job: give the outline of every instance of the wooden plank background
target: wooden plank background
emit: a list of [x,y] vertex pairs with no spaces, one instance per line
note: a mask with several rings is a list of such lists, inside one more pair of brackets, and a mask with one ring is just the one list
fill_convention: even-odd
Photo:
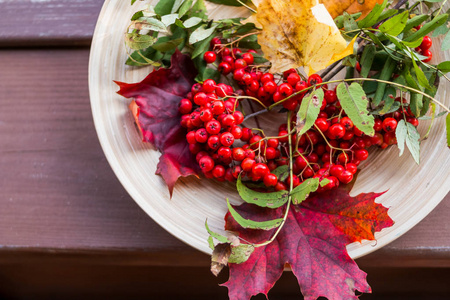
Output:
[[[97,16],[103,1],[95,0],[0,0],[0,271],[0,299],[46,299],[53,298],[80,299],[95,294],[100,298],[117,299],[140,299],[144,296],[153,296],[156,300],[171,292],[176,298],[187,292],[183,299],[226,298],[226,289],[216,285],[226,280],[226,273],[217,281],[208,271],[209,257],[186,245],[169,234],[152,220],[139,208],[122,187],[108,165],[97,139],[90,110],[87,79],[89,47]],[[369,279],[376,296],[363,295],[362,299],[410,299],[414,295],[418,299],[445,299],[450,292],[450,196],[448,195],[428,217],[406,234],[386,247],[358,260],[360,267],[369,273]],[[286,273],[276,286],[273,295],[289,299],[300,293],[291,273]]]

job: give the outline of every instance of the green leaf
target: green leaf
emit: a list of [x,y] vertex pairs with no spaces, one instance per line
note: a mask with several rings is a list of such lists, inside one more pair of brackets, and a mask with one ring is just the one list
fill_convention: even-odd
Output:
[[297,122],[296,127],[298,136],[300,136],[308,131],[313,125],[318,116],[324,97],[324,93],[322,88],[317,88],[319,89],[314,90],[311,94],[303,98],[300,108],[297,114]]
[[167,27],[168,27],[176,22],[175,21],[178,19],[178,14],[168,14],[170,15],[165,15],[161,17],[161,22]]
[[271,172],[273,174],[277,176],[279,181],[284,181],[289,175],[289,166],[285,165],[283,165],[276,168],[276,169]]
[[276,219],[272,220],[259,222],[243,218],[231,205],[228,198],[227,199],[227,206],[229,210],[230,213],[236,222],[244,228],[257,229],[268,230],[279,227],[283,222],[283,218]]
[[403,30],[405,27],[409,15],[409,11],[405,11],[389,19],[380,26],[379,29],[381,32],[395,36],[399,35]]
[[166,52],[174,49],[178,46],[183,42],[184,38],[172,39],[167,39],[167,41],[161,40],[165,37],[163,37],[159,39],[157,43],[156,43],[151,47],[157,50],[162,52]]
[[216,69],[210,68],[206,68],[202,73],[201,75],[200,72],[196,79],[197,81],[202,82],[208,79],[212,79],[217,82],[220,80],[220,76],[221,76],[220,72]]
[[384,36],[386,38],[395,45],[396,48],[401,50],[405,49],[405,46],[394,36],[389,35],[385,34],[382,34],[382,36]]
[[371,112],[371,114],[376,115],[383,115],[395,112],[396,110],[397,112],[400,107],[401,106],[399,102],[395,101],[394,102],[387,111],[386,109],[385,111],[384,107],[382,108]]
[[[336,23],[337,28],[343,28],[344,26],[344,15],[340,15],[334,19],[335,25]],[[350,16],[355,20],[359,18],[362,14],[360,11],[359,13],[351,14]]]
[[360,76],[363,78],[367,78],[368,75],[371,69],[373,61],[375,57],[376,48],[374,44],[369,44],[364,47],[364,49],[361,57],[360,66],[361,64],[361,69]]
[[192,7],[188,14],[191,17],[197,17],[203,19],[204,19],[207,17],[206,12],[207,10],[205,5],[204,0],[197,0]]
[[301,203],[302,202],[308,197],[311,192],[314,192],[318,189],[319,185],[319,178],[309,178],[293,189],[291,193],[292,203],[296,205]]
[[189,11],[193,3],[193,0],[185,0],[180,7],[180,8],[178,12],[178,17],[181,18]]
[[450,114],[447,114],[446,120],[446,124],[447,140],[447,144],[449,148],[450,146]]
[[125,40],[126,45],[132,49],[137,50],[139,50],[147,48],[154,44],[155,40],[157,39],[153,37],[148,35],[142,35],[135,32],[131,33],[127,33]]
[[[380,80],[389,81],[392,76],[394,70],[396,66],[396,64],[390,56],[386,61],[382,70],[379,78]],[[379,82],[378,81],[377,88],[373,101],[374,105],[379,105],[385,92],[386,84],[387,83]]]
[[178,11],[185,0],[175,0],[175,1],[171,10],[171,12],[172,14],[177,12]]
[[345,83],[339,84],[337,88],[337,95],[341,105],[344,110],[348,116],[353,122],[356,127],[367,135],[372,136],[375,134],[374,128],[374,117],[368,114],[367,108],[369,103],[365,93],[363,89],[359,83],[354,82],[349,86]]
[[185,28],[189,28],[193,27],[197,25],[203,21],[201,18],[197,17],[192,17],[188,19],[183,23],[183,24]]
[[244,201],[248,203],[254,204],[261,207],[278,208],[286,203],[288,199],[288,191],[284,190],[275,192],[268,193],[258,192],[253,190],[249,188],[244,184],[242,182],[240,176],[237,180],[237,189],[239,194]]
[[134,21],[144,16],[144,12],[143,11],[139,11],[137,12],[132,16],[131,21]]
[[450,30],[446,35],[444,39],[442,41],[441,49],[442,51],[446,51],[450,49]]
[[359,29],[360,28],[367,28],[371,27],[376,24],[379,17],[386,7],[389,1],[385,0],[384,1],[381,5],[377,3],[368,15],[363,19],[358,22]]
[[136,29],[143,30],[143,29],[148,30],[160,32],[167,32],[167,28],[165,24],[157,19],[153,17],[141,17],[136,21],[132,24]]
[[444,24],[436,28],[433,32],[432,37],[438,37],[440,35],[446,34],[450,29],[450,28],[446,26],[448,25],[445,22]]
[[131,0],[131,5],[133,5],[136,1],[137,0]]
[[445,23],[449,15],[445,14],[441,14],[443,15],[436,16],[434,19],[427,23],[423,25],[423,27],[414,33],[404,39],[405,41],[409,42],[414,41],[418,39],[423,37],[438,27]]
[[437,68],[441,71],[445,73],[446,73],[450,72],[450,61],[444,61],[437,65]]
[[256,65],[260,64],[264,64],[264,63],[268,62],[268,60],[262,56],[258,54],[254,53],[252,53],[252,54],[254,58],[254,64]]
[[[353,31],[358,29],[359,28],[357,23],[356,22],[352,17],[351,15],[346,12],[345,11],[343,15],[344,17],[344,27],[346,31]],[[357,32],[354,33],[357,34]]]
[[417,164],[419,164],[420,156],[420,145],[419,138],[420,140],[420,135],[417,130],[413,125],[408,122],[403,121],[405,120],[400,120],[397,125],[396,131],[395,132],[397,140],[399,151],[400,149],[399,157],[403,154],[405,142],[408,148]]
[[207,223],[207,219],[205,222],[205,227],[207,231],[210,235],[212,237],[218,240],[219,242],[224,243],[230,243],[229,239],[228,238],[224,236],[214,232],[211,230],[210,229]]
[[[419,68],[414,59],[412,61],[416,75],[417,78],[420,85],[425,88],[432,89],[432,88],[429,83],[427,78],[421,68]],[[411,54],[413,55],[412,51]]]
[[406,32],[421,24],[426,21],[429,17],[428,15],[417,15],[419,16],[415,16],[407,21],[405,28],[404,27],[403,32]]
[[424,140],[427,139],[429,134],[430,134],[431,130],[432,127],[436,116],[435,115],[436,109],[436,105],[433,103],[431,103],[431,121],[428,128],[426,133],[423,137]]
[[238,264],[243,263],[248,260],[248,259],[255,249],[254,245],[248,244],[239,244],[241,245],[235,247],[231,246],[231,254],[228,260],[228,263],[234,263]]
[[402,44],[406,46],[411,48],[415,48],[419,46],[420,46],[421,42],[422,44],[423,38],[420,38],[415,41],[411,42],[402,41]]
[[127,65],[134,66],[142,66],[151,65],[155,67],[157,67],[161,66],[160,60],[163,56],[162,52],[157,51],[151,47],[147,48],[148,49],[134,51],[129,57],[126,62]]
[[194,45],[194,49],[191,56],[192,58],[193,59],[199,56],[203,56],[203,54],[207,51],[208,51],[211,40],[213,39],[215,35],[213,34],[209,36],[209,37],[202,41],[197,43]]
[[377,20],[377,24],[378,23],[392,16],[397,14],[398,12],[398,10],[396,9],[390,9],[383,11]]
[[198,28],[193,32],[192,33],[189,38],[189,44],[193,45],[194,44],[204,40],[213,35],[217,26],[217,25],[211,26],[213,27],[208,28],[207,29],[205,25]]
[[386,88],[385,93],[383,97],[384,101],[384,105],[382,109],[379,112],[380,116],[381,115],[387,114],[390,110],[395,101],[396,91],[396,90],[394,87],[390,86]]
[[166,15],[171,13],[173,7],[176,0],[165,0],[163,1],[159,1],[154,8],[155,13],[161,16]]

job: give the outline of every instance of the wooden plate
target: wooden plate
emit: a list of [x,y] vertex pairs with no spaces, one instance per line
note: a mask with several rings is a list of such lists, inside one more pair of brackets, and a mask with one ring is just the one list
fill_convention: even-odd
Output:
[[[204,226],[206,218],[213,230],[222,230],[224,223],[223,218],[226,212],[225,195],[237,204],[238,197],[233,186],[209,180],[198,180],[192,177],[181,180],[176,185],[172,200],[164,181],[155,172],[159,154],[149,144],[143,143],[134,125],[134,121],[128,109],[129,101],[116,94],[118,88],[112,80],[117,80],[130,83],[141,81],[149,72],[150,68],[133,68],[125,65],[127,54],[123,39],[130,18],[141,3],[130,6],[130,1],[115,1],[106,0],[98,20],[91,49],[89,72],[89,83],[92,111],[98,136],[105,154],[113,170],[125,188],[142,209],[164,228],[182,241],[206,253],[210,253],[207,242],[207,233]],[[427,215],[444,197],[450,190],[450,152],[446,146],[444,118],[440,118],[435,124],[428,140],[421,142],[421,166],[416,166],[409,152],[398,158],[398,149],[394,146],[382,151],[373,150],[368,161],[363,167],[352,193],[389,191],[379,198],[384,205],[390,207],[389,213],[396,223],[392,228],[385,229],[376,235],[377,241],[365,241],[348,245],[350,257],[356,258],[367,254],[391,242],[409,230]],[[247,11],[240,9],[210,5],[209,9],[211,17],[245,16]],[[432,50],[435,57],[433,61],[449,60],[450,55],[439,51],[440,43],[435,40]],[[450,102],[448,95],[450,85],[446,83],[440,87],[437,98],[448,106]],[[427,129],[427,123],[422,121],[419,130],[423,134]],[[271,122],[267,116],[264,122]]]

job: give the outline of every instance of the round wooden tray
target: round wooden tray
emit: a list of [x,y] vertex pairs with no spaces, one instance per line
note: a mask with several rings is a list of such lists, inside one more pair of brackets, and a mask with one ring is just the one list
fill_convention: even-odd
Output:
[[[220,231],[224,224],[223,218],[227,210],[225,200],[226,196],[237,204],[239,198],[233,185],[220,183],[210,180],[199,180],[193,177],[178,180],[171,200],[165,182],[155,173],[159,155],[148,143],[143,143],[134,125],[134,120],[128,109],[129,101],[116,94],[118,88],[113,80],[131,83],[141,81],[149,72],[151,68],[137,68],[126,66],[127,52],[123,41],[123,37],[131,17],[141,3],[130,6],[130,1],[114,1],[106,0],[99,17],[92,43],[89,70],[89,87],[93,116],[98,136],[105,154],[113,170],[125,188],[142,209],[165,229],[181,240],[203,252],[210,253],[207,241],[207,233],[204,226],[206,218],[213,230]],[[417,167],[408,151],[402,157],[398,157],[398,149],[394,146],[382,151],[373,151],[368,162],[363,167],[352,193],[389,191],[378,199],[385,205],[390,208],[389,213],[395,222],[395,225],[376,234],[377,241],[366,241],[350,244],[348,248],[351,257],[356,258],[367,254],[386,245],[402,235],[424,218],[445,196],[450,191],[450,152],[446,145],[444,118],[440,118],[435,124],[429,138],[421,144],[421,165]],[[245,16],[247,12],[241,9],[209,5],[209,14],[212,18]],[[446,96],[450,90],[450,85],[446,83],[441,86],[436,97],[449,106],[450,98]],[[439,52],[440,43],[435,41],[432,51],[436,57],[432,61],[450,60],[450,54]],[[422,120],[419,130],[423,135],[428,126]],[[271,122],[268,117],[263,122]]]

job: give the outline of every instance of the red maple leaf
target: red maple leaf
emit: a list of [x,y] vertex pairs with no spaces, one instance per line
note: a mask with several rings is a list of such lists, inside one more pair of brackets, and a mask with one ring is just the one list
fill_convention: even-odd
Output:
[[115,81],[120,86],[119,94],[127,98],[134,98],[138,109],[132,105],[130,107],[136,119],[143,136],[143,140],[152,144],[162,153],[157,166],[156,174],[160,174],[168,186],[171,195],[176,181],[181,176],[198,175],[199,167],[190,151],[186,138],[186,131],[180,124],[181,116],[178,110],[179,101],[184,98],[191,89],[197,74],[195,67],[190,57],[178,51],[171,57],[171,67],[167,69],[163,68],[153,71],[142,82],[130,84]]
[[[230,276],[228,281],[222,285],[229,287],[229,299],[236,300],[250,299],[254,295],[261,293],[266,295],[280,277],[286,264],[290,265],[294,274],[297,278],[305,300],[312,300],[322,296],[332,300],[356,299],[355,290],[366,293],[372,292],[366,280],[366,273],[360,270],[356,264],[349,256],[346,249],[347,244],[364,239],[373,239],[374,232],[393,225],[393,221],[387,214],[387,209],[373,200],[382,194],[375,193],[361,194],[353,198],[343,189],[339,188],[323,193],[314,194],[299,206],[291,206],[286,222],[274,241],[266,246],[256,248],[248,260],[241,264],[230,264]],[[226,230],[238,232],[241,239],[254,244],[261,243],[270,239],[276,230],[269,231],[245,229],[238,225],[229,212],[225,217],[226,225]],[[247,203],[235,208],[244,218],[258,221],[279,218],[284,215],[285,207],[274,209],[262,208]]]

